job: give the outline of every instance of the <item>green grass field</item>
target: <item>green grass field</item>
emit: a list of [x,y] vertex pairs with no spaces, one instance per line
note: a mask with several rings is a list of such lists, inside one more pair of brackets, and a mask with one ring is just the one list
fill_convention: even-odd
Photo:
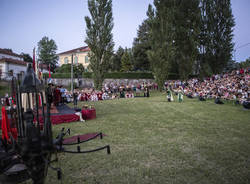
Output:
[[[86,150],[109,144],[111,147],[111,155],[107,155],[105,151],[82,155],[60,154],[58,163],[53,166],[60,166],[63,171],[63,178],[61,182],[57,180],[55,171],[50,170],[46,182],[48,184],[52,183],[77,184],[95,184],[146,183],[155,184],[160,183],[187,184],[210,184],[214,183],[221,184],[245,184],[250,183],[250,111],[243,110],[242,106],[235,106],[231,104],[219,105],[214,104],[212,101],[200,102],[196,99],[184,99],[184,103],[173,102],[171,103],[167,102],[165,94],[155,93],[149,98],[121,99],[97,102],[88,104],[94,105],[97,111],[97,119],[88,121],[83,123],[81,122],[53,126],[54,135],[58,133],[62,127],[71,128],[71,136],[75,135],[101,131],[106,135],[103,140],[97,139],[91,142],[86,143],[81,146],[82,150]],[[80,106],[87,103],[81,103]],[[74,146],[70,149],[76,149]]]

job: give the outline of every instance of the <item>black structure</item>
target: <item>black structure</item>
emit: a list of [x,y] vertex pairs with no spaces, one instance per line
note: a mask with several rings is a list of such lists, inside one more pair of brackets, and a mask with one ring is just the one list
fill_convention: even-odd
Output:
[[[102,138],[102,133],[100,133],[90,139],[83,141],[78,140],[75,144],[78,145],[76,151],[66,150],[65,146],[73,144],[63,144],[64,135],[70,134],[70,128],[66,132],[63,128],[58,136],[53,141],[50,117],[50,101],[48,100],[49,92],[49,86],[45,85],[42,81],[38,80],[31,65],[29,65],[25,74],[22,80],[13,78],[13,91],[17,105],[16,108],[11,111],[12,113],[11,117],[13,118],[18,132],[18,137],[16,141],[12,136],[10,144],[5,140],[0,139],[0,183],[19,183],[31,178],[34,184],[43,184],[45,180],[49,167],[57,171],[58,179],[61,179],[61,172],[60,168],[53,168],[50,164],[56,160],[52,161],[51,158],[52,154],[62,152],[83,154],[106,149],[108,154],[110,154],[110,145],[95,149],[86,151],[81,151],[79,144],[93,139],[97,137]],[[25,110],[22,106],[22,98],[25,94],[27,98],[27,107]],[[41,97],[41,104],[42,114],[39,114],[39,94]],[[35,99],[35,107],[32,109],[31,101],[30,97]],[[45,105],[43,97],[44,90],[46,95],[46,113],[45,110]],[[41,126],[39,120],[41,117],[45,118],[43,126]]]

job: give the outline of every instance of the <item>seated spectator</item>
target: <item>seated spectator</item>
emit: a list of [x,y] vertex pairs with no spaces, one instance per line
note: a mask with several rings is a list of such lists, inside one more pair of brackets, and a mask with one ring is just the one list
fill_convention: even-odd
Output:
[[215,103],[218,104],[225,104],[221,101],[220,96],[218,96],[217,98],[216,96]]
[[246,109],[250,109],[250,98],[247,99],[247,100],[243,102],[243,107]]

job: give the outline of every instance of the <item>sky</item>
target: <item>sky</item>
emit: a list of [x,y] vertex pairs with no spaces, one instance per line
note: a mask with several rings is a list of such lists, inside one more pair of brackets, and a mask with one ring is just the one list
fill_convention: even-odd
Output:
[[[87,0],[0,0],[0,48],[11,48],[14,52],[19,53],[23,52],[31,55],[34,47],[37,47],[37,43],[41,40],[43,36],[47,36],[55,41],[58,47],[58,53],[87,45],[84,41],[86,36],[86,29],[84,17],[89,15],[87,4]],[[149,3],[153,3],[153,0],[113,0],[113,9],[114,27],[113,32],[116,51],[119,46],[130,48],[136,35],[138,27],[146,17],[146,13]],[[250,57],[250,36],[249,32],[250,28],[250,0],[232,0],[232,8],[235,19],[236,25],[234,28],[234,35],[235,51],[234,57],[238,61],[243,61]]]

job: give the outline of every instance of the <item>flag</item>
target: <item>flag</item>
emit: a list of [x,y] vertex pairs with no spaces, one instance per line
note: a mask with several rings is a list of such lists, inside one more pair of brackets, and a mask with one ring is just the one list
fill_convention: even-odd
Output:
[[35,48],[34,46],[33,53],[33,68],[35,72],[36,70],[35,57]]
[[3,141],[4,139],[9,142],[10,142],[10,134],[12,135],[15,140],[17,137],[17,132],[16,128],[12,128],[10,127],[10,123],[8,117],[5,107],[3,105],[2,110],[2,126],[1,124],[2,132],[2,137]]
[[51,74],[50,67],[50,63],[49,65],[49,78],[51,78]]

